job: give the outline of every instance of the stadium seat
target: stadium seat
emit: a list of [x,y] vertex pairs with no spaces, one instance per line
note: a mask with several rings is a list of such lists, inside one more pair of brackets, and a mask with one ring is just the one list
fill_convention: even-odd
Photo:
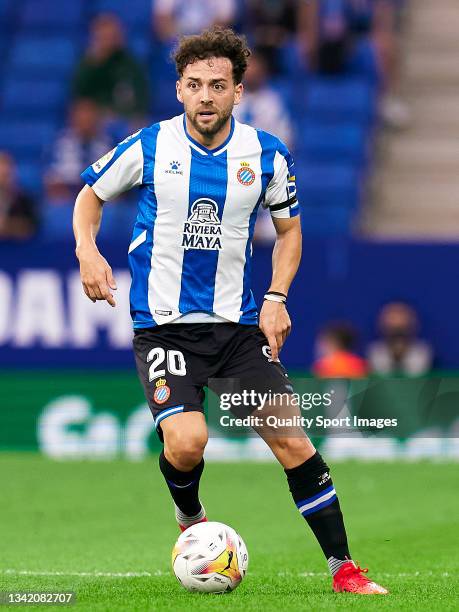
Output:
[[351,228],[353,217],[353,213],[349,209],[332,207],[324,209],[313,207],[303,206],[301,212],[301,217],[302,231],[304,235],[322,235],[326,236],[335,235],[345,235],[349,233]]
[[53,142],[55,131],[55,123],[51,121],[40,120],[32,121],[11,121],[3,115],[0,124],[0,148],[8,150],[18,159],[38,160],[41,156],[46,146]]
[[282,76],[270,79],[269,83],[270,87],[276,91],[281,97],[286,107],[292,117],[304,115],[305,101],[307,94],[309,83],[308,77],[302,78],[297,81]]
[[151,112],[155,118],[163,120],[182,113],[183,111],[183,107],[176,98],[175,91],[175,80],[170,79],[158,80],[152,83],[151,97],[152,101],[151,108]]
[[371,84],[363,79],[340,77],[342,78],[315,78],[310,81],[306,101],[306,109],[310,118],[319,120],[340,121],[371,122],[375,118],[376,106],[376,100],[375,91]]
[[1,110],[11,115],[24,115],[29,117],[38,115],[43,116],[59,112],[63,109],[66,98],[66,83],[61,79],[43,79],[21,78],[10,75],[5,80],[3,88],[3,93],[1,101]]
[[131,52],[140,60],[145,64],[145,67],[147,67],[148,62],[151,52],[151,37],[149,33],[143,30],[136,28],[129,33],[128,40],[128,47]]
[[368,133],[364,127],[352,123],[326,124],[318,124],[311,121],[307,118],[299,127],[299,136],[297,140],[297,150],[311,161],[327,161],[355,163],[365,164],[368,155],[367,144]]
[[5,21],[7,17],[12,9],[14,3],[13,0],[0,0],[0,21]]
[[31,192],[37,194],[41,193],[42,185],[42,181],[43,169],[40,163],[36,161],[19,161],[18,166],[18,171],[19,183],[26,192]]
[[47,32],[51,29],[74,29],[79,28],[82,24],[84,2],[81,0],[73,0],[70,2],[62,2],[62,0],[26,0],[19,14],[19,24],[21,28],[29,30],[42,29]]
[[3,59],[8,50],[9,40],[11,33],[11,26],[13,21],[15,6],[12,0],[0,0],[0,79],[3,68]]
[[[122,241],[126,241],[126,248],[129,241],[137,212],[137,206],[130,201],[122,201],[108,204],[104,206],[103,219],[98,236],[99,239],[108,241],[113,240]],[[74,204],[74,199],[57,204],[54,204],[47,201],[43,202],[41,214],[42,219],[43,235],[45,239],[58,240],[68,240],[73,239],[72,221]]]
[[368,38],[362,38],[355,46],[353,52],[350,57],[347,68],[349,74],[359,76],[364,78],[374,85],[379,85],[382,79],[381,69],[373,41]]
[[302,55],[297,42],[294,40],[283,44],[279,49],[279,61],[282,74],[286,75],[290,78],[294,78],[297,82],[306,76],[306,67],[303,60]]
[[145,32],[150,32],[152,20],[152,0],[137,0],[133,3],[125,0],[96,0],[92,2],[91,10],[94,14],[103,13],[115,13],[120,17],[124,25],[128,31],[135,27],[145,28]]
[[128,241],[131,235],[133,226],[137,215],[137,203],[133,192],[131,199],[121,200],[115,203],[111,203],[104,206],[103,218],[103,222],[100,227],[99,238],[108,240],[113,239],[124,240]]
[[26,76],[47,76],[51,73],[54,77],[59,76],[67,76],[77,58],[77,47],[75,42],[67,37],[63,36],[56,36],[52,37],[48,36],[29,36],[23,35],[17,39],[11,51],[10,68],[15,71],[17,75]]
[[41,235],[46,240],[71,240],[73,236],[72,223],[74,201],[70,201],[58,205],[54,205],[44,202],[41,209]]
[[353,209],[357,208],[360,197],[360,172],[354,165],[348,164],[325,163],[323,164],[311,163],[298,157],[295,162],[295,172],[297,179],[297,187],[300,204],[312,208],[340,208]]
[[0,0],[0,23],[4,23],[10,10],[11,4],[10,0]]
[[[132,198],[129,200],[121,200],[114,203],[110,203],[104,206],[103,219],[98,236],[99,239],[108,241],[112,240],[125,241],[127,247],[137,213],[137,204]],[[54,204],[44,201],[42,208],[42,224],[44,229],[43,234],[46,239],[73,239],[72,221],[74,202],[73,200],[59,204]]]

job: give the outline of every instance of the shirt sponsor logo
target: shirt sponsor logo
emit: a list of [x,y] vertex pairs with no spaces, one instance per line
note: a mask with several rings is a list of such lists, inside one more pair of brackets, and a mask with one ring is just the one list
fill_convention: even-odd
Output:
[[247,162],[241,162],[241,166],[237,173],[237,179],[241,184],[245,186],[249,186],[253,184],[256,176],[254,171],[252,170]]
[[182,242],[181,246],[187,249],[220,250],[222,247],[221,240],[222,232],[220,219],[218,217],[218,205],[214,200],[207,198],[201,198],[192,203],[190,214],[188,219],[184,224],[183,229]]

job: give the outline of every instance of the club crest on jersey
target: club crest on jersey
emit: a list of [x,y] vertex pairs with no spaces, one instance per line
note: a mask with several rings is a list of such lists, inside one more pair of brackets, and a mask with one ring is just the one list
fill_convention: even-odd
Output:
[[245,162],[241,162],[241,166],[237,173],[237,178],[240,183],[245,186],[249,186],[253,184],[255,180],[255,172],[250,168],[249,163]]
[[166,402],[169,398],[171,393],[170,388],[166,383],[166,379],[160,378],[155,383],[156,388],[153,397],[154,401],[158,404],[162,404]]
[[222,248],[221,241],[221,237],[222,233],[220,220],[218,216],[218,204],[213,200],[209,198],[200,198],[192,204],[189,216],[183,227],[182,247],[189,249],[220,250]]

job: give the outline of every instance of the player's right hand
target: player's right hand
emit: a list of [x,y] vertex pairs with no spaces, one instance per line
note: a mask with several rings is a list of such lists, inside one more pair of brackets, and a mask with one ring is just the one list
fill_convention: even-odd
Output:
[[78,250],[77,254],[80,264],[80,275],[83,287],[85,293],[92,302],[99,300],[105,300],[114,308],[116,303],[111,290],[116,290],[117,286],[110,266],[107,261],[99,252],[96,247],[89,250]]
[[285,341],[291,330],[291,322],[285,304],[271,301],[265,300],[260,312],[259,323],[259,327],[266,337],[271,350],[271,356],[273,361],[279,361],[279,353]]

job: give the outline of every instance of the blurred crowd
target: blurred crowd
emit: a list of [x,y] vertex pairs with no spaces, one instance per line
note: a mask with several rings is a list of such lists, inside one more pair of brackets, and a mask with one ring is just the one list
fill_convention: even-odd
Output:
[[[212,25],[230,26],[246,35],[253,51],[245,81],[245,95],[240,106],[235,109],[236,119],[275,133],[295,151],[295,127],[292,123],[292,107],[295,103],[295,86],[310,75],[341,75],[351,71],[356,63],[372,62],[380,98],[380,115],[383,123],[402,128],[409,118],[405,104],[395,96],[398,76],[398,42],[403,13],[403,0],[153,0],[150,38],[151,50],[142,59],[130,48],[123,21],[114,13],[99,13],[92,18],[83,55],[77,63],[71,81],[71,98],[66,122],[46,151],[43,194],[26,194],[19,183],[14,160],[8,151],[0,151],[0,239],[26,239],[41,226],[53,225],[53,217],[69,220],[75,196],[81,187],[80,172],[99,158],[132,131],[161,117],[155,116],[155,96],[164,95],[162,87],[152,86],[151,79],[159,65],[165,66],[179,35],[197,33]],[[173,114],[180,112],[175,101],[175,93],[168,80],[166,108]],[[263,239],[271,238],[272,229],[266,219],[261,219],[255,236]],[[46,206],[46,215],[42,213],[43,201]],[[292,96],[287,95],[290,87]]]
[[[276,134],[295,152],[295,114],[302,115],[301,84],[316,76],[333,78],[361,71],[373,78],[378,92],[379,125],[401,129],[409,123],[409,110],[397,96],[399,65],[399,43],[403,21],[405,0],[152,0],[147,51],[139,54],[133,38],[128,36],[125,20],[115,13],[103,12],[94,15],[90,21],[85,49],[73,69],[66,120],[45,152],[43,193],[33,195],[21,187],[15,160],[8,150],[0,151],[0,240],[23,240],[50,229],[59,235],[65,223],[69,237],[74,200],[82,185],[80,173],[111,149],[128,134],[145,125],[181,112],[173,87],[175,76],[170,54],[180,36],[198,33],[211,25],[229,26],[246,36],[253,51],[244,81],[245,91],[242,102],[235,110],[236,119]],[[377,339],[361,350],[356,330],[348,322],[334,321],[324,326],[317,336],[313,372],[319,377],[358,377],[373,373],[385,375],[422,375],[433,367],[433,354],[430,345],[419,337],[419,316],[409,304],[393,302],[385,305],[377,316]],[[114,215],[116,225],[130,227],[122,216],[116,217],[116,208],[134,217],[135,195],[131,198],[124,196],[105,210],[102,231],[111,232],[109,215]],[[270,217],[261,211],[256,227],[255,240],[271,241],[274,233]]]
[[401,302],[390,302],[383,306],[377,317],[377,339],[371,342],[362,353],[357,352],[358,336],[354,327],[346,321],[330,322],[319,331],[315,347],[316,359],[311,370],[319,378],[361,378],[371,374],[386,376],[421,376],[426,374],[433,368],[433,351],[429,343],[419,337],[419,319],[415,310],[408,304]]

